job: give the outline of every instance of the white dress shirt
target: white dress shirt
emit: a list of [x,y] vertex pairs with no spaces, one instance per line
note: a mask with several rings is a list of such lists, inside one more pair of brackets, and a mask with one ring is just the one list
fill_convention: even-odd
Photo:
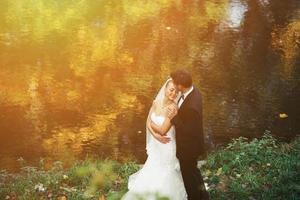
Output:
[[194,87],[192,86],[189,90],[184,93],[183,94],[183,98],[180,98],[179,102],[178,103],[178,107],[180,108],[187,96],[193,91]]

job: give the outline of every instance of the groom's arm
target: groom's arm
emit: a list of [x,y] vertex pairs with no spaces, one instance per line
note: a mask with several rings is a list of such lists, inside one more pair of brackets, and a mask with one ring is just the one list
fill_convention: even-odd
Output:
[[205,148],[203,130],[202,114],[191,108],[189,108],[185,113],[184,119],[181,119],[177,114],[176,116],[172,118],[171,123],[176,126],[176,129],[182,130],[182,133],[190,138],[188,141],[187,146],[189,142],[192,145],[198,144],[194,147],[200,150],[197,152],[205,157],[206,157],[206,153]]
[[177,127],[175,128],[181,129],[179,130],[184,130],[185,133],[191,135],[201,127],[198,125],[202,124],[201,118],[200,117],[197,111],[191,108],[188,108],[185,113],[184,118],[185,119],[180,118],[180,116],[179,115],[175,115],[171,120],[171,123]]
[[178,128],[184,130],[182,129],[187,129],[191,131],[194,130],[193,127],[193,126],[195,123],[199,123],[198,120],[199,119],[197,111],[191,108],[188,108],[186,111],[185,115],[185,119],[180,118],[178,114],[177,116],[177,112],[176,115],[172,117],[171,122],[171,123],[177,127]]

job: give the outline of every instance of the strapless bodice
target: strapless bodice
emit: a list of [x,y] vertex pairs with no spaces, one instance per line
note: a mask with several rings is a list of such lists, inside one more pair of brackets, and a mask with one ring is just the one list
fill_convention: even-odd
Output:
[[151,119],[154,123],[158,125],[162,125],[165,119],[165,117],[161,115],[157,115],[153,112],[152,111],[151,118]]

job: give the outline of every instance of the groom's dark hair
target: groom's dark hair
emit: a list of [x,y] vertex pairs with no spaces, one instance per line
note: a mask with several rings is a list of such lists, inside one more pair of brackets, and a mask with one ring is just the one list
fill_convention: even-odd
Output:
[[178,69],[174,71],[172,71],[170,75],[173,81],[176,85],[181,85],[186,88],[188,88],[192,86],[192,77],[189,71],[188,71],[184,69]]

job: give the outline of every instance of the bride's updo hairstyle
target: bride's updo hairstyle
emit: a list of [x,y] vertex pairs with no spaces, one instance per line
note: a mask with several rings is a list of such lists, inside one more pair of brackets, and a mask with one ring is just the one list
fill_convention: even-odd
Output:
[[184,69],[178,69],[174,71],[172,71],[170,75],[175,85],[180,85],[184,87],[184,88],[188,88],[192,86],[192,77],[189,71],[188,71]]

